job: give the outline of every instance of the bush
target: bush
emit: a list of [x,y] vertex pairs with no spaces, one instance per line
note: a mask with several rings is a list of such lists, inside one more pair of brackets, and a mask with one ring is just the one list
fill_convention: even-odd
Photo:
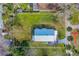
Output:
[[72,28],[71,27],[67,27],[67,31],[72,31]]
[[3,37],[6,39],[10,39],[11,38],[10,35],[8,35],[8,34]]
[[29,47],[29,42],[26,40],[19,41],[15,39],[13,41],[13,45],[11,46],[10,51],[13,56],[22,56],[26,55],[26,51],[28,51],[30,49],[26,47]]
[[68,20],[72,20],[72,17],[71,14]]

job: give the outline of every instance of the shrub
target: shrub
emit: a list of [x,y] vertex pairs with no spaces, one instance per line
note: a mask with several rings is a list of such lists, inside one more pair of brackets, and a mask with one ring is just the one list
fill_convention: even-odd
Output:
[[10,35],[8,35],[8,34],[3,37],[6,39],[10,39],[11,38]]
[[71,27],[67,27],[67,31],[72,31],[72,28]]

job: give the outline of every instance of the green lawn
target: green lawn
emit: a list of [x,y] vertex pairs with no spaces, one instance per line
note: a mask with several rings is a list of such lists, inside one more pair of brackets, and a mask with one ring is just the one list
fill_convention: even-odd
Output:
[[73,5],[71,9],[72,13],[72,18],[71,23],[74,24],[79,24],[79,10],[77,9],[76,9]]
[[36,49],[32,49],[34,50],[32,51],[34,56],[59,56],[66,55],[65,52],[65,48],[34,48]]
[[32,39],[31,36],[32,35],[31,31],[33,26],[37,24],[37,25],[42,24],[47,24],[51,26],[55,26],[58,31],[60,34],[58,36],[59,39],[63,39],[65,34],[64,25],[59,22],[58,22],[57,18],[58,19],[54,13],[50,13],[46,12],[48,13],[44,12],[40,12],[36,13],[21,13],[17,14],[14,20],[14,22],[12,28],[14,28],[10,31],[12,32],[14,37],[17,39],[23,39],[27,38],[27,40],[31,40]]

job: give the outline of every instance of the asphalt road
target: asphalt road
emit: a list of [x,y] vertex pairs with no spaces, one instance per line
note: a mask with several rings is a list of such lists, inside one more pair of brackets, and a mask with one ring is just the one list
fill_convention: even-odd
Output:
[[7,46],[6,42],[8,40],[4,39],[5,38],[1,35],[2,31],[3,26],[2,28],[3,23],[2,16],[2,10],[3,12],[2,8],[2,4],[0,4],[0,56],[4,56],[9,52],[7,51],[8,45]]
[[4,56],[8,53],[7,48],[8,47],[5,42],[6,41],[2,35],[1,36],[2,30],[0,30],[0,56]]

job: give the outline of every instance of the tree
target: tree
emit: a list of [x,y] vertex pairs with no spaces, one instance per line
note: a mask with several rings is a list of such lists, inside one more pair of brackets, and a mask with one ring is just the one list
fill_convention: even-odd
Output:
[[68,20],[72,20],[72,17],[71,14]]
[[71,45],[66,45],[66,49],[70,49],[69,50],[71,49]]
[[67,27],[67,31],[72,31],[72,28],[71,27]]
[[13,9],[13,5],[14,4],[10,3],[5,6],[9,7],[7,8],[12,11]]
[[22,41],[21,41],[20,45],[23,46],[29,47],[27,46],[29,46],[29,42],[25,40],[24,40]]
[[73,37],[72,36],[68,36],[67,39],[69,41],[73,41]]
[[16,39],[14,39],[13,42],[12,46],[10,47],[10,51],[12,55],[19,56],[23,56],[27,53],[25,52],[29,49],[26,47],[29,47],[29,45],[28,41],[25,40],[19,41]]

